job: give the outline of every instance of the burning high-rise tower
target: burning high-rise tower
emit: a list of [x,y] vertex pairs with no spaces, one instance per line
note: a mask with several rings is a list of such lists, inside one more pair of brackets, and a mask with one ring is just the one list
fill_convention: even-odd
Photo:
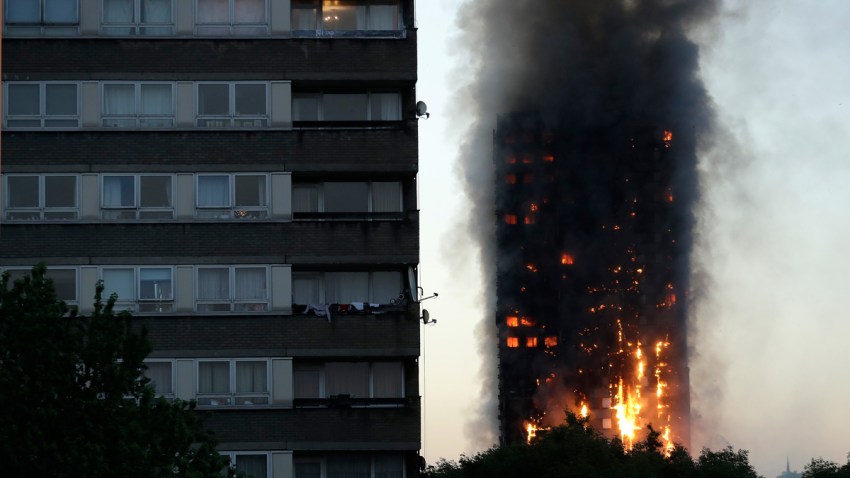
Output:
[[[687,326],[693,210],[697,197],[697,147],[710,133],[713,119],[709,99],[698,76],[698,47],[688,36],[716,14],[716,0],[622,0],[538,2],[498,0],[490,2],[469,2],[460,19],[474,60],[475,80],[459,99],[476,117],[461,155],[468,193],[475,207],[470,228],[482,243],[484,272],[495,285],[493,296],[487,298],[498,329],[499,425],[502,442],[526,441],[536,428],[562,422],[564,409],[587,415],[594,427],[622,437],[627,446],[651,426],[669,442],[689,443],[689,409]],[[483,140],[494,130],[493,143]]]

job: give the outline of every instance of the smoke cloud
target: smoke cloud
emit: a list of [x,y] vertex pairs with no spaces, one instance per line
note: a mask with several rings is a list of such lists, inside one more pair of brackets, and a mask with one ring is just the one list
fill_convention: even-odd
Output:
[[[485,364],[482,376],[484,401],[477,419],[470,422],[470,439],[488,447],[497,426],[496,415],[496,290],[497,261],[495,221],[496,196],[493,157],[493,135],[499,115],[532,111],[557,138],[559,152],[571,157],[567,162],[576,174],[561,187],[578,189],[590,205],[582,211],[618,215],[608,195],[617,190],[610,182],[618,177],[616,163],[606,164],[605,155],[626,155],[626,140],[640,127],[666,128],[675,131],[675,145],[669,153],[672,173],[669,184],[675,188],[677,232],[676,280],[686,294],[690,283],[690,246],[693,209],[698,199],[697,152],[710,141],[715,128],[710,99],[698,75],[699,51],[690,34],[696,28],[706,29],[718,13],[718,0],[567,0],[546,2],[526,0],[467,1],[457,20],[462,33],[458,46],[468,57],[473,81],[458,88],[454,99],[458,114],[470,118],[459,156],[458,174],[462,177],[470,206],[464,232],[479,244],[486,296],[481,299],[486,308],[478,333]],[[596,238],[586,233],[574,248],[591,254]],[[588,217],[586,223],[595,225],[596,218]],[[560,190],[561,197],[571,194]]]

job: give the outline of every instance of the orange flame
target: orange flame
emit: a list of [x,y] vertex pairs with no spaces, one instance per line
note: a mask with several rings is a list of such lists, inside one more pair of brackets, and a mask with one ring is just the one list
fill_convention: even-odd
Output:
[[566,252],[561,254],[561,264],[564,265],[570,265],[574,264],[574,260],[572,256]]

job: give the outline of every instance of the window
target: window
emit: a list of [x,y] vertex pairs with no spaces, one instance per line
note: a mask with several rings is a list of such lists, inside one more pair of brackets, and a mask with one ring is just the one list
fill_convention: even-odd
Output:
[[117,294],[116,306],[143,313],[160,313],[173,312],[173,271],[171,267],[111,267],[101,269],[101,277],[104,283],[104,297],[109,297],[113,293]]
[[107,35],[132,35],[165,36],[172,34],[172,23],[173,7],[172,0],[103,0],[103,9],[102,32]]
[[292,13],[291,17],[292,29],[298,35],[344,35],[349,32],[394,32],[402,29],[398,0],[292,0]]
[[329,453],[322,457],[297,458],[294,463],[295,478],[404,478],[404,456],[400,453]]
[[197,279],[196,308],[198,312],[264,312],[269,310],[268,279],[268,268],[264,266],[233,266],[231,267],[198,267],[197,272]]
[[371,272],[302,272],[293,274],[293,303],[301,305],[316,304],[347,304],[364,302],[382,304],[388,304],[399,296],[403,290],[401,273],[394,271],[375,271]]
[[396,399],[404,397],[404,368],[401,362],[331,362],[323,364],[295,364],[293,369],[294,395],[295,399],[322,399],[343,396],[358,399]]
[[103,87],[103,127],[148,127],[159,128],[172,127],[174,119],[173,94],[172,83],[105,83]]
[[74,83],[9,83],[6,87],[7,96],[6,104],[6,126],[12,128],[77,128],[79,123],[78,85]]
[[200,83],[197,86],[197,125],[201,127],[228,127],[259,128],[268,126],[267,83]]
[[262,35],[268,33],[267,7],[265,0],[196,0],[196,32],[200,35]]
[[5,220],[74,220],[78,218],[78,177],[69,175],[5,175],[6,181],[5,196]]
[[196,217],[200,219],[260,219],[268,217],[269,213],[268,184],[268,179],[266,175],[258,174],[238,174],[232,175],[223,174],[219,175],[197,175]]
[[198,371],[198,388],[197,401],[199,405],[210,406],[245,405],[265,405],[269,404],[268,367],[268,360],[201,360],[197,361]]
[[294,463],[295,478],[322,478],[321,467],[322,469],[321,462],[314,461],[299,460]]
[[395,213],[402,212],[402,193],[401,182],[330,182],[315,184],[305,184],[295,185],[293,189],[293,212],[298,213],[317,213],[336,214],[359,213]]
[[150,380],[150,384],[154,389],[156,396],[169,398],[173,398],[173,367],[171,361],[144,361],[146,368],[143,372],[143,375]]
[[[46,272],[46,277],[53,281],[55,292],[58,299],[66,302],[67,305],[74,306],[78,304],[77,275],[77,270],[74,268],[49,267]],[[6,269],[10,274],[10,285],[15,280],[31,273],[32,268],[22,268],[20,269]]]
[[173,219],[172,182],[172,176],[146,175],[107,175],[102,177],[102,214],[104,219],[130,220],[135,219]]
[[293,95],[293,120],[298,121],[396,121],[401,120],[401,95],[397,92],[373,92],[363,93],[353,92],[351,93],[297,93]]
[[5,22],[8,28],[12,33],[29,34],[55,34],[59,35],[76,33],[79,20],[78,0],[6,0]]
[[237,476],[247,476],[255,478],[265,478],[272,476],[269,469],[270,460],[268,458],[269,453],[259,452],[220,452],[221,454],[230,457],[231,468],[235,469]]

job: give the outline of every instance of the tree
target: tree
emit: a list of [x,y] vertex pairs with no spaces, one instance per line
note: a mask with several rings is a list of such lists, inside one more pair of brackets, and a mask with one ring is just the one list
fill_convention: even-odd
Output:
[[588,426],[588,420],[567,412],[565,424],[546,431],[539,431],[536,439],[529,444],[518,444],[493,448],[471,457],[462,456],[457,463],[443,460],[427,469],[424,476],[428,478],[492,478],[526,476],[546,478],[683,478],[721,477],[726,478],[759,478],[748,461],[747,451],[736,452],[729,448],[716,452],[704,449],[697,462],[690,456],[685,448],[677,446],[668,453],[664,451],[659,433],[649,428],[646,438],[627,451],[619,438],[608,439]]
[[848,454],[848,462],[841,466],[836,463],[822,458],[813,458],[809,464],[808,463],[804,469],[803,478],[850,478],[850,454]]
[[38,265],[29,274],[12,282],[6,272],[0,280],[0,462],[8,476],[96,477],[130,476],[135,477],[218,477],[228,466],[228,459],[215,451],[215,441],[194,409],[194,402],[155,398],[153,388],[143,374],[143,361],[151,350],[146,331],[134,332],[129,312],[114,313],[115,294],[102,303],[103,285],[98,283],[93,312],[88,318],[80,316],[57,299],[44,265]]

